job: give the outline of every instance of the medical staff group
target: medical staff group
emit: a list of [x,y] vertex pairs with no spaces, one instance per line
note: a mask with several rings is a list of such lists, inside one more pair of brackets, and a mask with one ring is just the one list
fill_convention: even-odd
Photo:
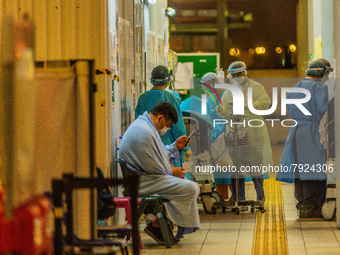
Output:
[[[179,97],[167,91],[171,78],[168,68],[164,66],[156,66],[151,73],[152,89],[141,95],[136,108],[136,119],[125,132],[120,147],[120,156],[127,164],[130,172],[141,176],[140,180],[139,195],[146,196],[155,194],[169,196],[172,200],[164,204],[167,218],[179,227],[173,242],[179,242],[184,235],[195,232],[200,226],[197,201],[201,189],[184,170],[183,163],[186,157],[190,157],[191,151],[187,143],[188,133],[182,114],[182,110],[194,111],[213,126],[211,134],[203,134],[204,138],[209,139],[211,143],[216,143],[227,134],[234,133],[233,124],[239,125],[246,142],[239,146],[225,146],[226,156],[238,164],[220,165],[212,160],[215,165],[205,166],[196,166],[195,172],[213,172],[217,190],[223,199],[229,199],[228,190],[231,183],[232,197],[233,202],[238,197],[239,201],[245,200],[245,181],[253,181],[259,203],[264,206],[265,198],[263,180],[269,177],[267,172],[276,172],[277,181],[294,183],[298,211],[301,218],[321,217],[321,207],[325,200],[326,188],[326,172],[333,172],[334,166],[326,164],[325,149],[320,141],[319,124],[327,110],[328,100],[328,88],[325,82],[333,69],[326,59],[311,61],[306,72],[307,77],[292,88],[282,88],[284,94],[282,98],[292,119],[264,119],[265,113],[274,112],[277,105],[277,95],[273,97],[273,106],[269,96],[262,85],[248,77],[245,63],[240,61],[232,62],[228,69],[228,78],[231,84],[227,89],[223,87],[215,73],[207,72],[200,81],[204,92],[207,87],[218,89],[206,103],[207,116],[201,115],[201,99],[193,95],[182,102]],[[280,121],[282,127],[290,127],[279,165],[274,167],[269,133],[265,123],[269,121],[274,128],[274,123]],[[157,219],[145,227],[145,232],[160,244],[165,244]],[[233,115],[228,106],[237,104],[239,109],[231,109],[241,111],[246,117],[233,121]],[[235,99],[232,90],[240,92]],[[286,115],[285,106],[281,114]],[[216,104],[218,99],[221,104]]]

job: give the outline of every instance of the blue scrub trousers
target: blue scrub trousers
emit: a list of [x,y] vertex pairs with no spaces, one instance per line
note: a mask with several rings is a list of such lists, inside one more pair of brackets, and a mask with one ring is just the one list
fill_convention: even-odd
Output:
[[[243,175],[239,175],[241,176],[238,176],[239,182],[239,186],[238,191],[239,201],[241,201],[245,200],[245,179]],[[231,179],[232,197],[233,201],[236,201],[236,179],[237,178],[233,177]]]
[[[260,200],[265,197],[263,186],[263,175],[259,175],[261,176],[252,176],[252,178],[257,195],[257,200]],[[239,175],[241,176],[238,176],[239,180],[239,201],[245,200],[245,179],[243,175]],[[233,201],[236,201],[236,179],[234,178],[231,179],[232,187],[232,193]]]
[[261,176],[251,176],[253,181],[254,185],[257,195],[257,200],[260,200],[264,198],[265,197],[263,185],[263,175],[259,175]]

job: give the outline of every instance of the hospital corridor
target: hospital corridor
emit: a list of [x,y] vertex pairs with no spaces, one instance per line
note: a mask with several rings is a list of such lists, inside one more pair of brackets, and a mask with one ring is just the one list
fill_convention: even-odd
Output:
[[[215,214],[209,214],[205,213],[202,206],[200,207],[201,229],[192,235],[192,239],[188,240],[183,239],[181,246],[176,246],[169,250],[159,246],[154,243],[153,239],[144,234],[146,250],[142,254],[256,254],[339,254],[339,241],[340,237],[335,221],[326,221],[323,219],[303,219],[299,218],[295,206],[296,202],[293,185],[275,182],[273,178],[264,181],[265,192],[267,199],[265,203],[266,213],[262,214],[258,211],[252,213],[248,210],[237,215],[229,210],[224,213],[220,210]],[[249,182],[246,186],[246,195],[255,200],[254,189]],[[272,151],[279,150],[283,149],[274,147]]]
[[177,254],[190,255],[301,255],[340,254],[340,176],[337,167],[340,156],[340,95],[338,76],[340,72],[340,0],[26,0],[1,0],[0,5],[0,255],[132,254],[155,255]]

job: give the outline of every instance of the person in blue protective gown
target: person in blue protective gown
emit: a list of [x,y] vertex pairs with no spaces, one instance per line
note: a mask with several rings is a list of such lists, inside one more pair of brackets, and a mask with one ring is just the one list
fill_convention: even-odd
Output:
[[[177,112],[178,116],[178,122],[171,127],[165,134],[161,135],[162,142],[166,145],[172,144],[175,141],[181,136],[186,135],[186,130],[180,107],[180,99],[173,95],[169,92],[165,90],[168,85],[170,81],[170,75],[167,67],[161,65],[154,68],[151,74],[151,82],[154,86],[150,90],[144,93],[139,97],[135,112],[135,118],[137,119],[139,115],[142,115],[145,111],[149,112],[154,106],[163,101],[172,104],[175,108]],[[185,152],[190,148],[183,149],[185,150],[180,150],[181,159],[178,161],[171,161],[172,165],[176,167],[181,166],[184,159]]]
[[[181,110],[188,111],[194,111],[202,115],[201,109],[202,107],[201,102],[201,98],[194,95],[192,95],[186,99],[182,102],[180,106]],[[221,118],[215,113],[215,107],[218,102],[218,98],[214,93],[210,93],[207,102],[207,112],[205,116],[209,117],[212,120]],[[205,74],[202,78],[199,83],[208,85],[212,87],[219,82],[215,73],[210,72]],[[211,142],[214,142],[218,136],[226,131],[225,125],[216,125],[211,132],[210,137]],[[224,89],[216,89],[221,99]],[[208,89],[202,85],[206,91]]]
[[[247,167],[252,168],[257,166],[259,170],[261,165],[273,165],[271,146],[268,131],[266,125],[259,127],[252,127],[246,124],[244,128],[242,124],[241,127],[248,137],[248,145],[238,146],[238,158],[235,158],[235,148],[229,148],[229,153],[235,165],[238,160],[239,167]],[[261,84],[247,77],[246,66],[244,62],[238,61],[231,63],[228,69],[228,73],[233,84],[243,91],[244,98],[244,102],[248,102],[248,88],[252,88],[252,95],[253,107],[258,110],[265,110],[269,108],[271,104],[270,98]],[[262,171],[253,171],[247,174],[251,175],[257,195],[257,199],[264,205],[265,197],[263,183],[264,175]],[[233,101],[233,96],[230,90],[225,90],[221,99],[222,101],[222,106],[216,106],[215,109],[218,115],[222,117],[227,117],[227,108],[229,103]],[[259,119],[264,122],[263,117],[252,113],[249,109],[247,105],[245,105],[244,114],[248,120],[251,119]],[[243,188],[239,192],[239,200],[245,200],[244,183],[244,178],[240,172],[239,175],[239,185]],[[233,200],[236,196],[236,190],[235,186],[236,180],[232,177],[232,190]],[[228,124],[227,131],[228,132],[232,131]]]
[[[127,164],[130,171],[140,175],[140,182],[138,190],[140,196],[148,196],[156,194],[170,197],[170,201],[164,204],[166,217],[178,226],[178,231],[175,238],[179,240],[183,235],[195,232],[200,226],[197,200],[200,190],[198,184],[184,178],[185,173],[183,167],[171,167],[170,162],[170,158],[179,158],[179,150],[184,149],[187,145],[186,143],[188,136],[182,136],[169,145],[164,145],[160,136],[170,127],[178,121],[177,110],[169,103],[165,102],[161,102],[151,109],[149,113],[146,111],[141,115],[129,126],[124,135],[119,148],[120,156]],[[160,244],[164,243],[157,219],[145,228],[145,232]]]
[[201,98],[200,98],[195,95],[191,95],[191,96],[187,98],[182,102],[180,106],[181,110],[189,111],[193,111],[197,112],[201,114]]
[[[208,99],[207,104],[207,116],[213,120],[216,119],[220,119],[220,116],[216,113],[215,108],[219,103],[218,97],[215,93],[211,93],[211,95]],[[202,84],[207,84],[213,87],[214,87],[215,84],[219,84],[220,83],[215,73],[206,73],[202,78],[200,82]],[[217,137],[226,131],[226,125],[216,125],[213,129],[211,133],[211,142],[215,141]],[[221,98],[224,92],[224,89],[217,89],[216,93],[217,92],[220,98]]]
[[[231,184],[230,173],[214,172],[214,182],[216,186],[216,190],[220,195],[222,200],[225,200],[229,198],[229,191],[228,193],[229,188],[228,184]],[[215,107],[219,102],[219,100],[216,94],[211,92],[207,101],[207,116],[212,120],[222,118],[216,114]],[[214,85],[220,83],[218,79],[216,73],[209,72],[204,75],[200,81],[205,90],[210,90],[204,85],[208,85],[214,88]],[[226,130],[226,125],[216,125],[212,129],[210,136],[210,143],[214,143],[217,137],[224,133]],[[220,98],[221,98],[225,89],[217,89],[216,93],[217,92]]]
[[[295,85],[295,88],[302,88],[309,91],[311,96],[310,100],[302,105],[311,115],[307,115],[300,110],[295,104],[287,104],[288,112],[292,119],[296,120],[297,125],[290,128],[281,157],[280,164],[281,169],[285,169],[277,173],[277,180],[290,183],[294,182],[295,192],[295,196],[298,202],[296,206],[299,212],[299,217],[306,218],[321,217],[321,207],[325,199],[326,181],[326,174],[322,167],[326,164],[324,147],[320,142],[319,124],[321,119],[327,110],[328,100],[328,87],[322,82],[327,72],[327,68],[320,60],[314,60],[308,66],[306,73],[307,77]],[[297,99],[306,97],[303,93],[292,92],[287,95],[287,99]]]

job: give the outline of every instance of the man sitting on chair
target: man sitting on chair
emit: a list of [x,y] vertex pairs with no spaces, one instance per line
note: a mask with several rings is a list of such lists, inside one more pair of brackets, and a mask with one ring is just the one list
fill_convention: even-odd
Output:
[[[151,109],[150,113],[146,112],[138,117],[129,127],[126,131],[124,135],[119,148],[120,156],[127,164],[130,171],[134,171],[141,175],[140,179],[139,196],[148,196],[156,194],[170,197],[171,201],[164,204],[166,211],[166,217],[168,218],[178,226],[178,232],[175,239],[179,240],[185,234],[191,233],[195,231],[199,228],[199,217],[198,213],[197,200],[200,190],[198,185],[194,182],[184,179],[184,168],[180,167],[171,168],[170,159],[180,160],[179,149],[183,149],[188,145],[186,144],[187,136],[181,136],[172,145],[164,145],[161,140],[160,135],[165,133],[171,126],[177,122],[178,118],[176,110],[171,104],[165,102],[161,102]],[[157,221],[151,223],[145,228],[145,232],[159,243],[164,244],[160,229]]]

